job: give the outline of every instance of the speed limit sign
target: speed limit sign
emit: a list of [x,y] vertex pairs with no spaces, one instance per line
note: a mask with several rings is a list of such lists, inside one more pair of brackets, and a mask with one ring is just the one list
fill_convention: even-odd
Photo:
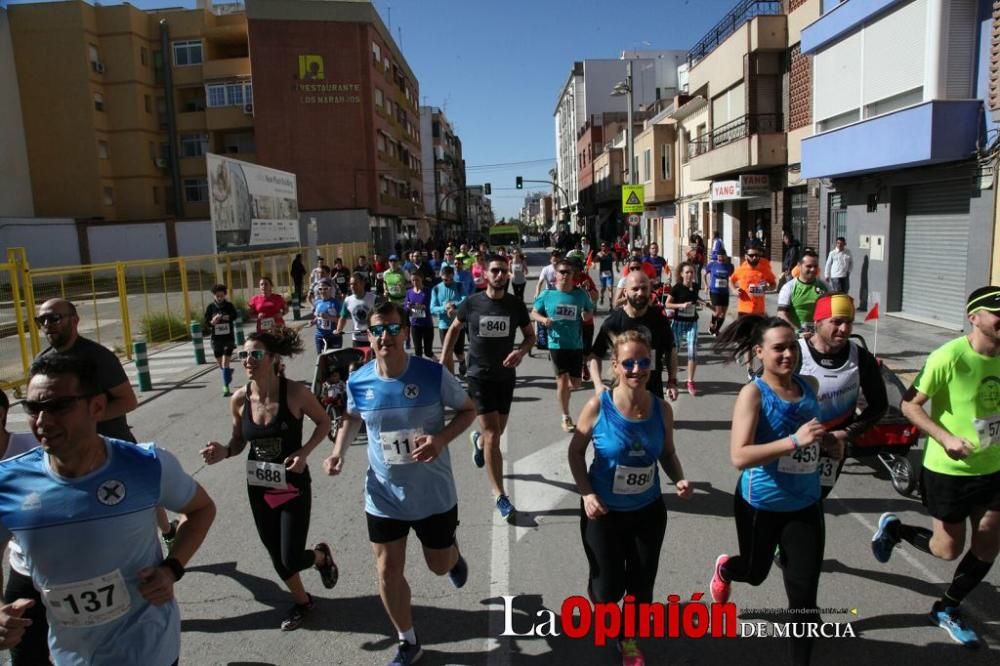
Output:
[[636,214],[630,214],[627,219],[628,224],[633,227],[639,225],[641,221],[641,216]]

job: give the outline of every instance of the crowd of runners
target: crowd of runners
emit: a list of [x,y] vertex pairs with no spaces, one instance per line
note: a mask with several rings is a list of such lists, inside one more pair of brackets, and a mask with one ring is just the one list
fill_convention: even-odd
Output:
[[[837,481],[848,445],[877,423],[890,406],[877,360],[850,338],[856,313],[853,299],[819,279],[819,257],[807,248],[776,276],[760,244],[750,243],[737,267],[716,238],[709,251],[694,238],[683,263],[671,268],[655,244],[628,252],[610,242],[553,252],[534,277],[521,251],[462,244],[431,253],[362,257],[352,267],[318,258],[311,274],[297,268],[296,293],[287,301],[265,275],[244,313],[255,326],[239,349],[235,340],[240,315],[219,283],[204,316],[232,426],[200,450],[209,466],[239,457],[256,532],[292,602],[279,628],[299,628],[315,606],[300,573],[314,567],[327,590],[339,582],[333,542],[308,542],[312,473],[364,476],[364,507],[381,600],[399,640],[390,664],[412,664],[422,656],[405,569],[407,535],[414,530],[428,569],[461,589],[471,569],[458,544],[459,509],[451,454],[471,425],[468,451],[476,468],[485,468],[498,518],[517,525],[518,515],[505,486],[502,444],[517,389],[517,368],[534,349],[547,350],[555,379],[559,426],[571,436],[566,456],[580,499],[580,538],[589,567],[586,592],[594,603],[651,602],[668,517],[658,467],[684,500],[694,495],[675,446],[673,406],[682,384],[692,398],[703,393],[695,383],[700,341],[747,368],[748,380],[733,404],[729,462],[741,472],[734,494],[735,553],[718,555],[710,575],[709,596],[719,604],[730,600],[735,582],[759,586],[777,565],[783,578],[789,606],[801,621],[820,620],[818,597],[825,542],[823,499]],[[32,433],[7,432],[7,395],[0,401],[0,538],[9,548],[10,571],[0,612],[0,647],[10,648],[13,664],[177,664],[180,652],[180,616],[172,590],[209,531],[216,512],[209,494],[161,446],[136,444],[126,417],[139,403],[116,355],[78,334],[79,315],[71,302],[55,298],[42,304],[35,319],[50,345],[34,362],[23,403]],[[1000,287],[983,287],[968,296],[970,332],[935,350],[903,399],[902,413],[928,436],[922,475],[922,498],[932,521],[930,529],[883,514],[870,544],[875,560],[886,563],[901,540],[940,560],[959,560],[952,583],[930,611],[931,621],[957,642],[975,648],[981,640],[961,618],[961,603],[987,575],[1000,545]],[[286,374],[284,360],[305,352],[304,336],[312,334],[317,354],[354,347],[372,360],[330,369],[322,397]],[[809,664],[813,642],[809,637],[789,639],[790,664]],[[640,643],[628,637],[618,642],[624,666],[644,664]],[[332,450],[323,448],[334,421],[318,397],[339,399]],[[364,432],[367,461],[350,459],[350,444]],[[586,380],[593,385],[581,409],[571,409],[571,398]],[[305,329],[291,323],[288,309],[299,305],[308,312]],[[776,317],[768,315],[765,297],[778,289]],[[234,358],[246,374],[234,387]],[[538,280],[529,304],[524,297],[530,279]],[[311,470],[307,461],[318,450],[323,462]],[[736,319],[727,315],[731,298],[737,301]]]

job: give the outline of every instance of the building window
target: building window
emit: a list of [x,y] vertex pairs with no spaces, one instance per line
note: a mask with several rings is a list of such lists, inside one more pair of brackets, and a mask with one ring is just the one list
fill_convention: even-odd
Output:
[[383,106],[384,101],[384,97],[383,92],[378,88],[374,88],[374,95],[375,105],[380,108]]
[[184,197],[186,202],[193,203],[198,203],[208,201],[208,188],[206,178],[192,178],[183,180]]
[[146,47],[140,46],[139,50],[140,54],[140,61],[142,66],[148,66],[149,58],[148,51]]
[[238,106],[242,106],[244,102],[244,88],[242,84],[230,84],[226,86],[226,99],[228,105]]
[[385,137],[380,131],[377,135],[377,151],[384,153],[386,150],[386,144]]
[[643,153],[643,181],[646,182],[650,181],[651,177],[651,149],[646,149]]
[[252,154],[256,152],[255,141],[254,135],[252,131],[225,133],[223,136],[223,141],[225,152],[231,154],[236,154],[240,153],[247,154]]
[[670,144],[661,144],[660,176],[661,180],[671,180],[671,161]]
[[376,42],[372,42],[372,47],[373,59],[376,64],[379,64],[381,61],[381,48]]
[[389,72],[391,68],[391,62],[388,56],[383,60],[384,68],[384,72]]
[[100,139],[97,143],[98,151],[98,155],[99,159],[109,159],[109,147],[107,142]]
[[206,87],[207,89],[207,106],[211,108],[214,107],[221,107],[226,105],[226,85],[210,85]]
[[207,101],[207,107],[214,108],[228,106],[242,106],[252,103],[252,84],[248,82],[246,83],[241,82],[237,83],[219,84],[206,85]]
[[199,157],[205,155],[208,151],[208,139],[207,134],[201,133],[192,133],[190,134],[181,134],[180,139],[180,153],[181,157]]
[[113,205],[113,189],[110,187],[103,187],[103,201],[104,205],[109,206]]
[[806,187],[801,187],[793,190],[789,190],[790,194],[789,199],[789,225],[786,230],[791,232],[792,237],[796,239],[804,249],[808,244],[807,236],[808,226],[808,196]]
[[95,110],[100,112],[104,112],[104,99],[102,94],[98,92],[93,93],[94,106]]
[[98,71],[98,67],[101,63],[97,46],[93,44],[89,44],[88,47],[89,57],[89,61],[91,65],[93,71]]
[[203,60],[202,44],[200,40],[194,40],[190,41],[179,41],[173,43],[173,60],[175,66],[187,66],[201,64]]
[[153,56],[154,82],[159,85],[162,85],[164,81],[164,63],[163,52],[159,50],[154,50]]
[[144,95],[144,109],[147,114],[152,114],[152,99],[150,95]]

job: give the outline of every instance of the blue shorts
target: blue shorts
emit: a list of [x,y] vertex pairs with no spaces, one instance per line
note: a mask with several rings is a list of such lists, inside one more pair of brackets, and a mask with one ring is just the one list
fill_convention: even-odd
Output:
[[601,288],[612,288],[614,284],[614,275],[606,276],[602,275],[600,278]]
[[688,361],[694,361],[697,357],[697,349],[698,321],[686,321],[674,319],[671,324],[675,342],[675,346],[679,349],[686,348]]

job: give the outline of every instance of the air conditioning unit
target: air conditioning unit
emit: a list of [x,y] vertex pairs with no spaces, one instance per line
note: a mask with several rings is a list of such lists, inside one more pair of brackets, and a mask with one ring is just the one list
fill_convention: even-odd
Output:
[[94,62],[93,65],[94,71],[99,74],[105,73],[105,64],[98,62]]
[[252,103],[248,103],[243,106],[243,110],[245,114],[252,114],[253,112],[253,105]]
[[154,163],[157,168],[163,169],[167,167],[167,159],[160,157],[156,157],[158,158],[154,158]]

